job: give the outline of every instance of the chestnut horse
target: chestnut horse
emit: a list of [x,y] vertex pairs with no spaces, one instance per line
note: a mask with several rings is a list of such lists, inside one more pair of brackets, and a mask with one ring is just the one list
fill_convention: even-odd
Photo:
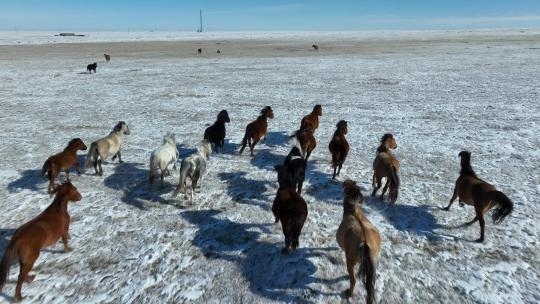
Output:
[[494,186],[479,178],[471,167],[471,153],[467,151],[462,151],[458,154],[461,158],[461,168],[460,175],[455,184],[453,195],[448,205],[444,210],[449,210],[455,199],[459,197],[459,201],[475,207],[476,217],[471,221],[466,223],[467,226],[479,221],[481,230],[480,238],[475,241],[479,242],[484,242],[484,237],[485,225],[484,214],[488,212],[491,208],[496,208],[493,213],[492,218],[494,224],[500,224],[513,210],[513,203],[504,193],[497,191]]
[[220,111],[214,124],[210,126],[205,130],[204,135],[204,139],[208,140],[209,142],[214,144],[216,153],[219,153],[221,149],[223,149],[226,132],[225,123],[230,123],[230,119],[226,110]]
[[299,245],[299,239],[303,226],[308,214],[307,204],[304,200],[296,191],[292,176],[285,166],[281,165],[277,165],[275,168],[278,174],[278,180],[279,186],[272,207],[272,211],[275,218],[275,222],[281,221],[282,230],[285,237],[285,246],[282,251],[284,253],[289,253],[290,250],[296,250]]
[[397,200],[400,183],[399,174],[400,164],[396,157],[390,152],[390,149],[396,149],[397,145],[396,141],[392,134],[388,133],[382,136],[379,147],[377,149],[377,155],[373,163],[373,168],[374,172],[372,180],[372,184],[374,188],[371,195],[375,196],[382,183],[382,178],[386,176],[386,183],[382,191],[380,198],[382,199],[388,188],[390,185],[389,199],[392,204]]
[[23,282],[31,283],[36,275],[29,275],[35,262],[39,256],[41,248],[53,245],[61,238],[64,246],[64,252],[72,251],[68,244],[70,217],[67,206],[68,202],[81,201],[81,195],[75,187],[68,180],[55,188],[54,192],[56,195],[51,205],[35,218],[21,226],[15,233],[8,246],[0,263],[0,292],[7,280],[11,263],[16,258],[20,265],[20,270],[17,282],[15,294],[15,300],[18,301],[22,300],[21,290]]
[[329,144],[329,149],[332,156],[333,175],[332,179],[335,180],[337,174],[339,175],[343,164],[348,154],[349,150],[349,146],[348,142],[345,137],[348,132],[348,128],[347,121],[341,119],[336,126],[336,130],[330,143]]
[[309,158],[312,152],[316,146],[316,140],[314,136],[314,131],[311,127],[311,125],[307,124],[301,129],[296,131],[291,137],[292,139],[296,138],[299,143],[301,150],[303,154],[302,157],[304,157],[306,162]]
[[319,116],[322,116],[322,107],[320,104],[316,104],[318,105],[315,105],[311,113],[303,117],[302,122],[301,120],[301,125],[300,129],[302,129],[308,126],[309,125],[314,132],[318,127],[319,125]]
[[251,156],[253,156],[253,151],[254,147],[263,137],[266,139],[267,128],[268,124],[267,122],[268,118],[272,119],[274,118],[273,109],[269,106],[267,106],[261,110],[261,113],[256,120],[252,122],[247,125],[245,135],[242,141],[242,146],[239,153],[242,154],[247,144],[249,144],[250,152]]
[[70,168],[74,166],[77,168],[77,173],[80,177],[81,172],[80,169],[80,165],[77,160],[77,150],[87,150],[87,147],[80,138],[74,138],[69,142],[67,146],[63,151],[59,153],[49,157],[44,164],[41,171],[41,176],[48,175],[49,182],[48,191],[50,194],[54,189],[55,180],[61,171],[65,171],[68,181],[69,179]]
[[338,244],[345,253],[348,275],[349,273],[350,287],[345,293],[349,297],[353,296],[356,279],[354,271],[356,264],[360,264],[358,271],[358,275],[363,282],[367,292],[366,299],[366,303],[373,303],[374,299],[374,288],[376,277],[376,263],[380,254],[380,234],[376,228],[363,214],[358,205],[362,203],[363,198],[359,187],[352,180],[346,180],[343,184],[344,193],[343,210],[343,217],[337,232],[336,237]]

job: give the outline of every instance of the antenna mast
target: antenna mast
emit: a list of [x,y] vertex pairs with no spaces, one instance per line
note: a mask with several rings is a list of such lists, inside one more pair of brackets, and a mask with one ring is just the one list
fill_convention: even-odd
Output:
[[202,10],[200,10],[200,27],[198,31],[199,32],[203,32],[203,27],[202,14]]

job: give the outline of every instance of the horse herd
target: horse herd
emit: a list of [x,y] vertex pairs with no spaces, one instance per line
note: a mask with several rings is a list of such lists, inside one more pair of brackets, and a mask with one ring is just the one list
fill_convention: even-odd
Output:
[[[77,160],[77,151],[88,149],[80,138],[73,138],[63,151],[48,158],[43,165],[41,173],[49,178],[48,192],[55,197],[51,205],[35,218],[21,226],[12,237],[0,263],[0,292],[6,283],[11,264],[15,259],[19,262],[20,268],[15,294],[16,302],[22,299],[21,290],[23,282],[31,282],[35,277],[29,274],[43,247],[49,246],[61,239],[66,253],[72,249],[68,246],[70,218],[67,207],[68,202],[81,201],[81,195],[69,180],[70,168],[75,167],[79,176],[82,167]],[[279,186],[271,208],[276,222],[280,222],[285,239],[284,254],[298,247],[302,228],[308,215],[308,206],[301,194],[309,157],[316,146],[315,133],[319,126],[319,117],[323,114],[321,105],[316,105],[310,113],[302,118],[299,129],[291,136],[291,149],[283,163],[275,166]],[[336,234],[337,242],[345,253],[347,269],[351,286],[346,292],[346,296],[352,296],[356,282],[355,265],[360,263],[358,275],[367,290],[366,303],[374,302],[374,286],[376,275],[376,263],[380,253],[380,236],[378,230],[364,215],[359,206],[363,201],[362,193],[355,182],[347,180],[342,183],[344,196],[343,203],[343,217]],[[476,217],[465,225],[479,221],[481,230],[479,242],[484,241],[485,215],[490,209],[495,208],[492,218],[494,223],[499,223],[513,211],[513,203],[507,196],[476,175],[471,166],[471,152],[463,151],[458,154],[461,159],[461,172],[455,184],[453,196],[445,210],[449,209],[457,197],[461,202],[475,207]],[[189,187],[190,201],[193,204],[195,189],[202,186],[213,144],[215,153],[223,150],[226,133],[226,123],[230,122],[228,112],[222,109],[214,123],[205,130],[203,140],[197,145],[197,152],[181,161],[179,184],[172,195],[174,199],[180,192],[187,196]],[[393,204],[397,201],[400,184],[399,172],[401,164],[391,150],[397,148],[396,138],[388,133],[382,136],[373,164],[372,191],[371,195],[375,196],[382,185],[383,177],[387,180],[380,195],[381,200],[389,189],[388,201]],[[102,162],[111,157],[122,163],[121,151],[125,134],[129,136],[130,132],[127,122],[120,121],[108,135],[91,143],[86,158],[86,167],[93,165],[96,175],[103,176]],[[150,187],[159,172],[162,188],[165,176],[170,175],[170,165],[175,170],[179,156],[174,133],[166,133],[162,144],[151,153],[149,167],[149,181]],[[339,175],[349,152],[349,145],[345,136],[348,132],[347,121],[340,119],[329,145],[333,170],[333,180]],[[252,156],[257,142],[267,139],[268,119],[275,118],[271,106],[265,106],[257,119],[247,125],[239,153],[248,147]],[[61,172],[65,172],[67,181],[56,186],[55,181]],[[188,177],[191,182],[188,188]]]

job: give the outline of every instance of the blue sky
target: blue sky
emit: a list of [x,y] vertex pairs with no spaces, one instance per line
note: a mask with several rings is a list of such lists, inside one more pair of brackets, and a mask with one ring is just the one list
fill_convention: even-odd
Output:
[[202,8],[205,28],[210,31],[291,30],[360,30],[383,29],[423,29],[536,28],[540,27],[540,0],[449,0],[445,1],[431,0],[387,0],[369,1],[365,0],[347,1],[263,1],[259,0],[243,1],[184,1],[162,0],[147,1],[131,0],[0,0],[0,30],[70,30],[74,31],[95,30],[167,30],[190,31],[198,28],[198,11]]

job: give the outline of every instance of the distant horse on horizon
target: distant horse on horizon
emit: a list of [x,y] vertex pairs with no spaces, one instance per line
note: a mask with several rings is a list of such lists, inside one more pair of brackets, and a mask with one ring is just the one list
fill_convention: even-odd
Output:
[[198,48],[197,52],[199,56],[201,53],[202,55],[202,48]]
[[97,63],[95,62],[91,64],[88,64],[87,66],[87,70],[91,75],[92,71],[95,73],[97,72]]
[[253,156],[253,150],[255,146],[262,138],[266,139],[267,130],[268,126],[267,118],[273,119],[274,117],[273,111],[270,106],[266,106],[261,110],[260,114],[256,120],[252,122],[247,125],[244,137],[242,141],[242,145],[239,153],[242,154],[246,146],[249,145],[250,151],[250,155]]
[[104,54],[104,55],[106,62],[110,62],[111,56],[108,54]]
[[118,156],[119,164],[123,162],[121,158],[121,150],[123,143],[123,136],[131,134],[128,125],[123,121],[119,121],[107,137],[105,137],[91,143],[86,160],[86,168],[92,163],[96,173],[101,176],[103,175],[102,162],[112,155],[113,162]]
[[373,169],[374,171],[372,179],[373,191],[371,195],[375,196],[378,190],[382,185],[382,178],[386,176],[386,183],[382,191],[380,198],[382,201],[384,195],[390,186],[389,199],[392,204],[396,202],[398,195],[400,184],[400,179],[398,174],[400,169],[400,162],[390,151],[390,149],[397,149],[397,144],[393,134],[387,133],[382,136],[380,141],[380,145],[377,149],[377,154],[373,164]]
[[316,52],[319,48],[319,46],[317,44],[313,44],[312,47]]
[[67,146],[63,151],[59,153],[49,157],[45,162],[42,168],[41,172],[41,176],[48,175],[49,182],[48,191],[51,194],[54,189],[55,181],[60,172],[65,171],[67,180],[69,180],[70,168],[74,166],[77,168],[77,173],[80,177],[81,173],[80,166],[77,159],[77,150],[83,150],[81,151],[87,150],[87,146],[84,143],[80,138],[74,138],[69,142]]

